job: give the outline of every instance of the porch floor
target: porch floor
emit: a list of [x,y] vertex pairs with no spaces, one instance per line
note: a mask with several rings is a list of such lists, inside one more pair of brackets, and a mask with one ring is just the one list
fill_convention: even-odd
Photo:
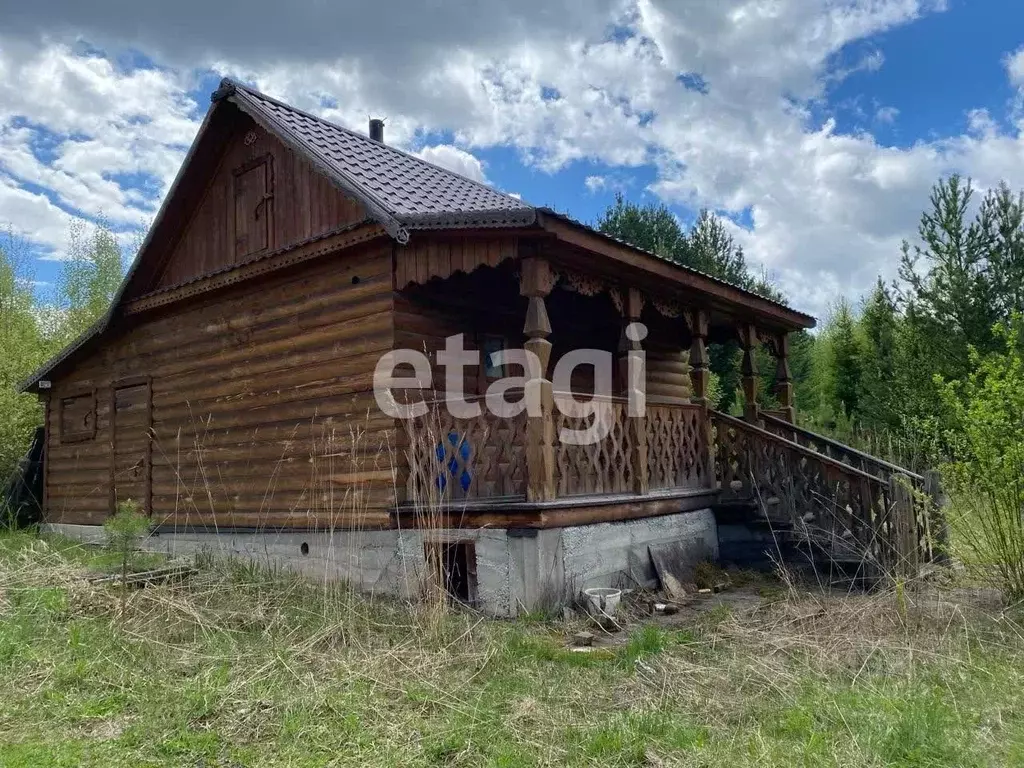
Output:
[[394,527],[434,527],[439,525],[454,528],[552,528],[574,525],[623,521],[704,509],[714,506],[720,493],[718,489],[696,489],[663,489],[641,494],[626,493],[577,495],[544,501],[528,501],[522,496],[493,497],[445,502],[439,509],[422,509],[413,503],[404,503],[390,510]]

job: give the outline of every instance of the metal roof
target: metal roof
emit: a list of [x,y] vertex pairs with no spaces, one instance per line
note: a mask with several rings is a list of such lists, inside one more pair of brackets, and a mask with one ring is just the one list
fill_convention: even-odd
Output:
[[794,309],[776,299],[711,274],[669,259],[664,256],[640,247],[590,226],[567,215],[546,207],[537,208],[540,213],[591,233],[616,244],[668,263],[686,272],[715,283],[784,308],[788,311],[809,321],[812,328],[816,321],[814,317]]
[[226,98],[302,153],[308,156],[340,186],[359,198],[399,241],[404,242],[408,236],[400,230],[477,227],[524,226],[535,223],[537,210],[515,197],[502,193],[484,184],[290,106],[230,79],[224,79],[214,99]]

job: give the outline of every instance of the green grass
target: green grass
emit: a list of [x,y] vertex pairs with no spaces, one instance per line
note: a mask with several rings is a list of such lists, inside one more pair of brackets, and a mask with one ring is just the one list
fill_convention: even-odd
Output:
[[621,643],[584,654],[568,650],[565,640],[579,625],[481,620],[470,614],[425,615],[429,608],[404,606],[225,563],[209,563],[190,583],[131,591],[122,615],[117,586],[97,586],[84,578],[103,556],[65,541],[8,534],[0,540],[0,766],[658,766],[1000,766],[1024,763],[1024,635],[1013,617],[975,612],[950,594],[910,595],[906,612],[888,595],[843,599],[776,596],[752,614],[720,608],[696,621],[630,627]]

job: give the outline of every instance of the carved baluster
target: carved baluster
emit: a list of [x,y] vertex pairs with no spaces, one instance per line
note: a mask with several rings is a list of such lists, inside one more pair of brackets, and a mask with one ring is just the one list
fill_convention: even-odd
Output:
[[703,409],[701,438],[704,442],[701,461],[706,462],[707,485],[713,488],[715,484],[715,448],[713,427],[710,416],[711,404],[708,399],[708,391],[710,371],[706,342],[708,333],[708,313],[702,309],[697,309],[685,315],[691,336],[690,357],[689,361],[691,368],[690,373],[693,395],[692,402],[701,405]]
[[758,345],[758,338],[756,328],[753,324],[743,324],[739,330],[740,343],[743,350],[743,359],[741,368],[744,399],[744,419],[751,423],[758,423],[758,409],[757,398],[759,374],[755,353]]
[[526,351],[535,355],[539,365],[527,372],[526,396],[528,403],[540,403],[539,413],[528,414],[526,440],[527,480],[527,499],[531,501],[552,500],[556,493],[555,481],[553,405],[552,383],[547,377],[552,345],[548,339],[551,329],[544,298],[550,294],[554,280],[548,263],[539,257],[527,257],[522,262],[520,293],[528,299],[524,333],[527,339],[524,346]]
[[643,304],[643,297],[637,289],[631,287],[625,295],[622,309],[623,317],[623,328],[619,345],[619,362],[623,393],[627,397],[626,428],[629,432],[630,454],[629,460],[632,468],[631,486],[630,490],[638,494],[646,494],[649,489],[649,462],[647,437],[646,390],[646,364],[642,343],[647,334],[646,328],[639,322]]

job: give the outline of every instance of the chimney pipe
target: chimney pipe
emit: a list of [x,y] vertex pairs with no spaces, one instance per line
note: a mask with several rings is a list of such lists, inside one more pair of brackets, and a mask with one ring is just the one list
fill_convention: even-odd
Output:
[[384,144],[384,120],[376,118],[371,118],[369,121],[369,137],[373,140]]

